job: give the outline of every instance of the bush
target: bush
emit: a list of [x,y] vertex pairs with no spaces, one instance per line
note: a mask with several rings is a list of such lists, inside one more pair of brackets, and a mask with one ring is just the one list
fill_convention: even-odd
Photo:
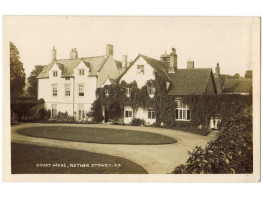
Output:
[[38,116],[41,120],[48,119],[51,117],[51,111],[49,110],[47,110],[43,108],[38,111]]
[[134,126],[140,126],[145,124],[145,121],[142,119],[137,118],[133,118],[131,122],[131,125]]
[[216,140],[210,142],[206,148],[196,147],[191,154],[185,165],[181,165],[175,168],[172,173],[177,174],[199,174],[203,173],[210,174],[232,174],[249,173],[253,173],[253,155],[252,114],[252,107],[248,107],[250,108],[245,108],[240,112],[232,115],[229,119],[222,124],[222,130],[218,134],[218,136]]

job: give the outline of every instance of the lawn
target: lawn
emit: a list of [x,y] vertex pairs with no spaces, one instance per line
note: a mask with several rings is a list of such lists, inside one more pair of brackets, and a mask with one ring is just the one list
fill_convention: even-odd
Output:
[[44,147],[24,144],[12,143],[11,146],[11,162],[12,174],[147,174],[147,171],[145,169],[133,162],[123,158],[94,153],[82,151],[59,148],[49,147]]
[[120,144],[141,145],[147,145],[170,144],[178,142],[173,138],[154,133],[140,131],[128,130],[123,130],[107,128],[88,127],[66,126],[57,126],[46,126],[34,127],[26,128],[18,130],[18,133],[28,136],[60,140],[69,141],[83,142],[90,143],[113,144]]

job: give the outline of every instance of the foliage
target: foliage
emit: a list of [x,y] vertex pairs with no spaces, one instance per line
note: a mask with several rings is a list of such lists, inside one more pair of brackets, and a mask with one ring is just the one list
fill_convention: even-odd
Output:
[[23,64],[20,60],[19,52],[15,45],[11,42],[10,43],[10,83],[11,101],[15,98],[16,98],[23,94],[23,89],[25,85],[25,74],[23,66]]
[[49,110],[47,110],[43,108],[39,110],[38,113],[39,118],[43,120],[45,119],[49,119],[51,116],[51,111]]
[[140,126],[145,124],[145,121],[142,119],[137,118],[133,118],[131,122],[131,125],[134,126]]
[[252,70],[247,70],[245,74],[245,78],[252,78],[253,74],[252,76]]
[[57,121],[64,122],[75,122],[75,117],[71,116],[69,116],[67,112],[62,113],[64,112],[58,112],[58,113],[55,117],[54,119]]
[[103,121],[104,119],[103,115],[102,114],[102,108],[101,103],[99,99],[98,99],[94,101],[92,105],[91,110],[88,114],[87,112],[87,117],[90,118],[92,118],[92,122],[95,123],[99,123]]
[[222,130],[220,131],[216,140],[210,142],[206,148],[196,147],[191,154],[185,165],[181,165],[175,168],[175,170],[171,173],[178,174],[204,173],[215,174],[225,174],[234,173],[238,174],[243,173],[253,173],[253,145],[252,122],[252,106],[241,109],[242,111],[232,114],[227,121],[224,122]]
[[37,77],[41,72],[45,66],[40,65],[36,65],[30,74],[29,78],[28,76],[28,81],[30,85],[27,90],[27,91],[30,96],[35,98],[36,99],[37,99],[37,95],[38,91],[37,92],[38,86],[38,82]]

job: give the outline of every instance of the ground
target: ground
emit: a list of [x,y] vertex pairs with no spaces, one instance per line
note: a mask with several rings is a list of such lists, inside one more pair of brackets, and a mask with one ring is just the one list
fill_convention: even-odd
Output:
[[[150,127],[117,126],[109,125],[104,125],[70,124],[72,125],[66,124],[31,124],[27,123],[14,126],[11,128],[12,132],[11,138],[12,142],[25,144],[29,144],[41,146],[62,148],[85,151],[119,157],[127,159],[143,167],[149,174],[162,174],[171,173],[175,166],[185,163],[189,156],[189,154],[195,146],[200,146],[204,147],[207,143],[216,137],[216,132],[214,131],[206,136],[202,136],[181,131]],[[84,127],[95,127],[111,129],[143,131],[147,132],[156,133],[176,139],[178,143],[158,145],[136,145],[114,144],[104,144],[90,143],[66,141],[42,138],[31,137],[16,133],[20,128],[37,127],[42,126],[61,126]]]

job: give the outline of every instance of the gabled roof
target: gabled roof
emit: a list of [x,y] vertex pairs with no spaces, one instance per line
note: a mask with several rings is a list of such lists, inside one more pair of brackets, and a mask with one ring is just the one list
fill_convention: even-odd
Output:
[[42,71],[38,76],[38,78],[49,78],[49,72],[55,63],[57,63],[62,71],[62,77],[70,76],[74,76],[74,69],[78,66],[81,61],[88,67],[90,68],[90,75],[97,75],[97,72],[102,68],[108,57],[109,56],[97,56],[95,57],[91,57],[72,59],[62,59],[50,62]]
[[223,93],[227,93],[238,94],[244,93],[251,94],[252,92],[252,79],[250,78],[242,78],[238,79],[225,79],[224,85],[223,88]]
[[174,73],[168,73],[168,75],[172,83],[168,92],[168,95],[201,95],[206,93],[206,89],[208,85],[209,81],[209,77],[210,79],[212,74],[212,69],[210,68],[197,68],[193,69],[176,69]]
[[167,81],[171,81],[170,80],[166,73],[168,71],[169,65],[169,64],[159,60],[157,60],[141,54],[139,54],[135,59],[127,68],[119,77],[117,80],[119,81],[122,77],[134,64],[141,56],[151,67],[152,65],[153,69]]
[[224,77],[220,76],[214,76],[215,83],[218,95],[219,94],[221,94],[223,89],[224,79]]

